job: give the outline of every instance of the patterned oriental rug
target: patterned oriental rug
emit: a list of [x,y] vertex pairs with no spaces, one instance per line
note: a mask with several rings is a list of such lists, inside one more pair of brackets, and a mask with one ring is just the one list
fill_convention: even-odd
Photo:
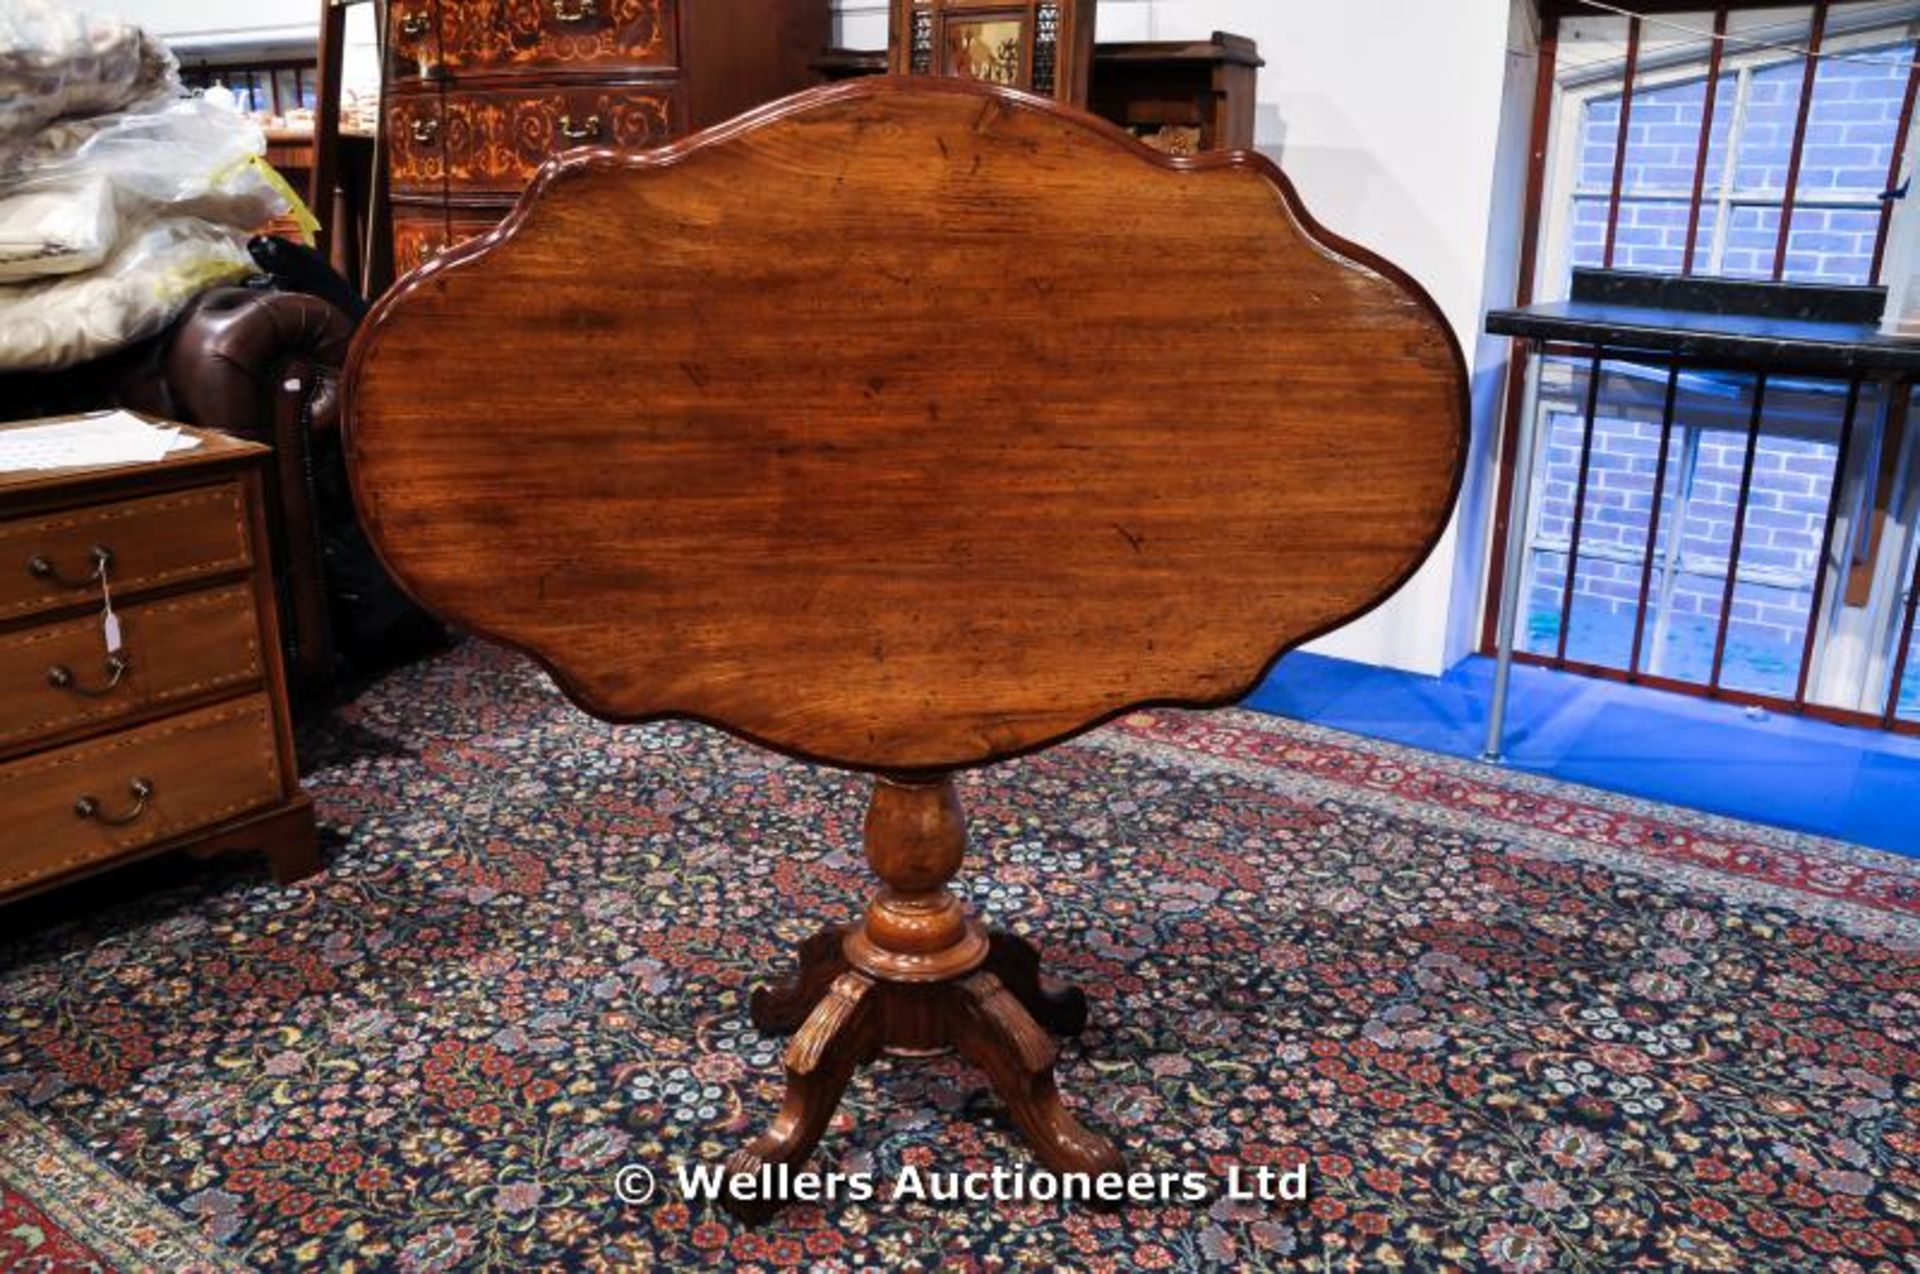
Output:
[[[1308,1168],[1306,1201],[1176,1200],[1103,1213],[1036,1200],[960,1204],[886,1197],[902,1174],[1026,1165],[982,1079],[954,1059],[880,1064],[856,1080],[814,1166],[880,1181],[878,1198],[794,1207],[758,1231],[678,1195],[675,1166],[716,1164],[777,1108],[779,1048],[747,1025],[744,996],[822,921],[851,919],[869,887],[858,841],[864,782],[775,757],[696,726],[608,727],[580,714],[520,660],[475,643],[381,683],[344,714],[310,781],[333,839],[330,872],[302,887],[273,887],[251,863],[181,869],[157,891],[60,921],[10,914],[0,944],[0,1268],[521,1270],[680,1267],[1042,1269],[1337,1268],[1914,1270],[1920,1231],[1920,864],[1501,772],[1247,713],[1143,713],[1054,751],[964,779],[977,850],[965,879],[976,908],[1029,935],[1094,998],[1093,1027],[1062,1052],[1067,1099],[1121,1141],[1135,1166],[1224,1180],[1228,1170]],[[662,1184],[647,1204],[620,1202],[616,1174],[645,1165]]]

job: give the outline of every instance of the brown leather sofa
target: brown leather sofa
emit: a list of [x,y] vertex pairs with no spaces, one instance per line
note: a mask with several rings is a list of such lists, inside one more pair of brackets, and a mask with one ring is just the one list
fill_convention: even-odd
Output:
[[332,665],[332,639],[316,484],[315,447],[338,427],[338,373],[344,362],[352,331],[350,318],[332,305],[308,294],[249,287],[217,287],[202,293],[164,333],[106,358],[56,373],[0,375],[0,419],[19,419],[120,406],[218,430],[273,445],[270,519],[289,676],[305,696],[324,695]]

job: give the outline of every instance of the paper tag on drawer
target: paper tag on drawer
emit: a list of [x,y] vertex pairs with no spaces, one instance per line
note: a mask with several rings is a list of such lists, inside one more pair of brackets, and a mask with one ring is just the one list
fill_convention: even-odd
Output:
[[109,569],[108,562],[104,559],[99,562],[99,576],[103,600],[103,629],[106,651],[109,656],[116,655],[122,648],[122,637],[120,621],[112,606],[108,576]]

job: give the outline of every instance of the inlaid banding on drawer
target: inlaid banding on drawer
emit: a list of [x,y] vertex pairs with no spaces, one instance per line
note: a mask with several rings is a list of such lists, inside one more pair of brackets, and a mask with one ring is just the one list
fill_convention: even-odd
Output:
[[264,673],[252,592],[243,584],[117,608],[124,642],[116,657],[106,654],[100,616],[89,615],[0,636],[0,746],[14,745],[90,723],[105,722],[205,693],[257,682]]
[[144,588],[209,576],[251,565],[244,493],[237,482],[0,522],[0,620],[99,599],[98,556],[100,549],[111,554],[107,568],[110,587],[122,598]]
[[[74,870],[138,847],[273,804],[282,795],[270,702],[264,694],[257,694],[0,766],[0,890]],[[84,817],[76,808],[84,801],[92,807]]]

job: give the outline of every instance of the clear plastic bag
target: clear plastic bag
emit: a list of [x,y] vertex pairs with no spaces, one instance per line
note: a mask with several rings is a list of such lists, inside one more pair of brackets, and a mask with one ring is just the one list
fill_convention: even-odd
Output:
[[113,190],[103,178],[93,176],[0,200],[0,283],[82,271],[99,265],[110,252],[120,231],[120,218]]
[[183,97],[173,56],[135,26],[79,10],[68,0],[0,0],[0,371],[53,370],[102,356],[160,331],[191,297],[207,287],[255,273],[245,242],[260,226],[289,212],[306,212],[284,182],[264,161],[265,137],[256,123],[216,103]]
[[84,139],[68,150],[40,139],[18,154],[10,172],[0,175],[0,198],[65,184],[80,178],[104,178],[121,197],[123,215],[135,218],[163,211],[243,226],[256,226],[289,210],[282,188],[261,171],[266,144],[262,130],[249,118],[204,100],[189,98],[172,102],[159,109],[102,117]]
[[165,46],[132,23],[84,8],[70,0],[0,0],[0,163],[50,123],[68,117],[87,117],[164,101],[180,95],[177,63]]
[[256,271],[246,247],[249,232],[199,219],[169,216],[135,228],[98,269],[0,289],[0,371],[51,371],[99,357],[160,331],[194,295],[211,286],[247,277]]
[[[121,113],[95,120],[83,140],[68,150],[44,139],[63,130],[58,125],[15,154],[11,172],[0,176],[0,281],[74,272],[96,266],[112,252],[128,226],[143,225],[160,215],[178,215],[251,231],[297,208],[297,199],[264,160],[265,137],[253,121],[206,101],[184,98],[153,111]],[[38,230],[47,234],[37,245],[31,239]]]

